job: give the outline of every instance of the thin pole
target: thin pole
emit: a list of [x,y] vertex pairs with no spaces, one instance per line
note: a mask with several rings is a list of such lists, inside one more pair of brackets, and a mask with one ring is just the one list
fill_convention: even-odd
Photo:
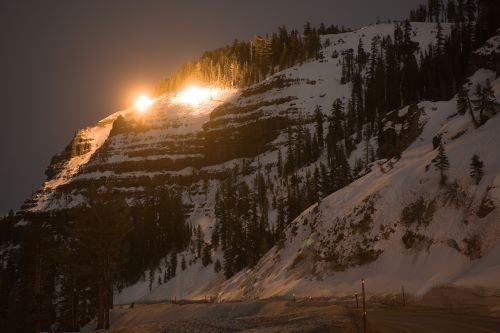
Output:
[[367,331],[367,325],[366,314],[367,316],[366,310],[365,293],[365,282],[363,278],[362,281],[362,291],[363,309],[363,328],[364,328],[363,332],[366,333]]
[[359,309],[358,295],[356,291],[355,295],[356,303],[356,308]]

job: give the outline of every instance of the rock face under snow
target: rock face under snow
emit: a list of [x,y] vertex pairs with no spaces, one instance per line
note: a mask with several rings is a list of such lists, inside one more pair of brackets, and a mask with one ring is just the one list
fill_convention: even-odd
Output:
[[[204,267],[190,248],[176,255],[179,263],[182,257],[188,264],[185,270],[178,268],[175,277],[160,285],[156,282],[161,275],[157,270],[151,273],[153,283],[139,281],[115,294],[115,303],[161,300],[172,298],[201,298],[218,295],[225,299],[282,295],[317,295],[350,293],[361,278],[366,278],[372,292],[396,292],[404,285],[409,292],[420,294],[437,284],[450,282],[498,287],[500,265],[494,254],[499,252],[499,211],[500,155],[495,153],[495,143],[499,140],[500,118],[496,116],[477,130],[466,116],[456,116],[456,100],[436,103],[425,102],[390,113],[385,120],[384,141],[397,140],[403,153],[401,158],[375,162],[365,176],[306,210],[287,228],[285,241],[269,251],[252,270],[243,271],[226,281],[222,272],[214,272],[214,263]],[[277,172],[276,163],[279,151],[285,157],[286,128],[299,124],[314,128],[314,109],[318,106],[327,113],[335,99],[348,100],[351,93],[350,83],[341,84],[342,64],[337,55],[350,48],[356,49],[360,38],[367,52],[373,36],[393,35],[393,24],[381,24],[342,34],[323,36],[323,41],[329,40],[329,45],[322,50],[323,58],[284,70],[243,91],[214,89],[209,100],[197,106],[180,102],[178,96],[166,95],[159,97],[147,113],[142,116],[131,109],[114,114],[90,128],[79,131],[64,152],[56,156],[47,170],[49,178],[38,192],[23,207],[24,211],[33,214],[69,209],[83,202],[85,190],[90,184],[112,186],[115,191],[123,192],[131,206],[141,203],[148,186],[182,184],[183,204],[189,208],[187,220],[193,227],[200,226],[206,242],[210,242],[215,219],[214,208],[218,181],[237,167],[246,169],[240,180],[250,183],[262,167],[270,184],[269,197],[285,195],[285,185]],[[436,154],[432,139],[440,133],[451,163],[447,185],[440,185],[439,176],[431,164]],[[424,51],[435,39],[435,24],[413,23],[414,39]],[[485,163],[485,177],[477,187],[468,175],[470,158],[477,153]],[[476,84],[495,79],[495,72],[480,69],[471,79]],[[350,167],[363,153],[364,147],[356,147],[349,157]],[[327,158],[324,153],[314,165],[297,170],[300,177]],[[268,217],[271,224],[276,223],[277,210],[271,206]],[[222,250],[213,252],[213,262],[224,259]],[[500,98],[500,84],[497,79],[494,83],[496,95]],[[391,149],[368,142],[371,149]]]

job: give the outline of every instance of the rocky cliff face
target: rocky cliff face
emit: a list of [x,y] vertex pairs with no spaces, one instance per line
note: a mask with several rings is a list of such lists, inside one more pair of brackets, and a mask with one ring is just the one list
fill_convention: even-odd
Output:
[[[132,109],[114,114],[98,123],[95,127],[80,130],[64,151],[54,157],[46,171],[48,179],[34,197],[27,201],[21,209],[31,211],[66,209],[80,202],[77,196],[88,181],[97,184],[110,182],[127,192],[132,200],[139,197],[146,178],[157,184],[168,182],[172,177],[188,178],[200,174],[216,174],[228,169],[227,162],[276,156],[277,148],[283,147],[285,129],[296,124],[313,124],[313,112],[318,105],[327,115],[334,100],[341,97],[345,102],[350,95],[350,85],[340,83],[342,67],[338,54],[348,49],[355,49],[360,39],[367,50],[373,37],[391,35],[394,28],[392,23],[365,28],[352,33],[324,36],[323,41],[329,40],[329,45],[322,52],[322,59],[285,70],[260,83],[240,92],[233,90],[213,90],[211,98],[203,104],[195,105],[181,102],[176,96],[170,95],[161,96],[147,114],[139,115]],[[434,25],[416,23],[414,38],[424,48],[433,41]]]
[[[386,272],[400,272],[397,266],[406,267],[413,263],[432,266],[413,281],[414,293],[436,283],[452,281],[454,275],[469,268],[470,258],[489,253],[496,243],[496,236],[486,241],[485,230],[496,230],[497,213],[498,160],[493,155],[494,144],[480,145],[481,140],[497,142],[498,119],[493,119],[481,130],[474,130],[465,116],[457,117],[454,100],[441,103],[422,102],[387,114],[379,142],[373,139],[354,141],[347,160],[359,180],[309,208],[286,229],[286,238],[263,257],[252,271],[244,271],[226,282],[222,272],[214,269],[215,262],[223,260],[224,254],[220,249],[213,249],[213,262],[204,266],[192,247],[175,254],[177,262],[185,261],[187,267],[166,283],[155,283],[162,275],[161,270],[150,269],[149,274],[153,283],[139,281],[116,294],[116,302],[166,299],[170,297],[202,298],[221,292],[225,298],[283,295],[291,292],[309,294],[314,290],[348,292],[359,277],[371,276],[379,283],[381,292],[393,290],[382,288],[388,282]],[[124,194],[130,207],[143,203],[146,194],[156,187],[175,187],[180,189],[188,223],[194,228],[200,226],[203,242],[210,243],[215,224],[215,203],[217,189],[229,173],[235,175],[239,181],[250,184],[261,174],[266,179],[265,199],[270,204],[266,216],[272,229],[277,227],[279,206],[275,198],[285,198],[290,185],[278,169],[279,156],[287,156],[288,130],[298,127],[313,131],[315,126],[314,112],[319,107],[327,117],[336,98],[346,102],[351,94],[351,84],[341,82],[342,64],[339,54],[357,47],[360,38],[367,51],[373,37],[393,34],[393,24],[382,24],[343,34],[324,36],[322,58],[283,71],[245,90],[213,89],[210,98],[202,103],[193,105],[183,102],[175,95],[161,95],[147,113],[141,115],[132,109],[113,114],[93,127],[80,130],[65,150],[53,158],[47,170],[48,179],[34,196],[25,203],[20,214],[59,213],[84,203],[86,188],[105,186]],[[432,139],[439,134],[450,144],[452,171],[448,187],[440,188],[431,164],[435,154]],[[467,176],[467,161],[478,148],[484,157],[489,177],[481,186],[472,188]],[[313,162],[299,168],[294,173],[294,186],[305,186],[313,170],[328,160],[324,152]],[[413,39],[425,50],[435,37],[434,24],[415,23]],[[430,273],[437,271],[438,261],[451,258],[457,262],[456,269],[437,277]],[[371,163],[367,169],[357,170],[355,162],[377,152],[386,159]],[[496,80],[493,72],[485,70],[470,80],[484,83],[486,78]],[[453,216],[456,221],[447,224],[448,216]],[[463,204],[473,208],[464,211]]]

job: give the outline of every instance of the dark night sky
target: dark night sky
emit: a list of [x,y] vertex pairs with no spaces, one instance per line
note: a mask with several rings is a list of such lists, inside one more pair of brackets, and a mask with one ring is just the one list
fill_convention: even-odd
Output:
[[200,0],[166,1],[131,0],[41,1],[0,1],[0,157],[0,215],[10,208],[16,209],[45,179],[43,171],[54,154],[61,151],[68,143],[77,129],[91,125],[108,114],[130,105],[138,93],[149,91],[159,79],[171,73],[184,62],[196,58],[204,51],[228,44],[235,39],[247,39],[258,33],[273,32],[280,24],[301,29],[305,20],[317,25],[322,22],[356,27],[374,22],[377,18],[403,18],[422,0],[284,0],[280,1],[266,0],[239,1],[235,0]]

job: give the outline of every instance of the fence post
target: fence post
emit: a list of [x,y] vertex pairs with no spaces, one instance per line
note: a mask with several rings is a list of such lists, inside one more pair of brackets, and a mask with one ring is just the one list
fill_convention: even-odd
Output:
[[358,295],[356,291],[355,296],[356,304],[356,308],[359,309]]
[[362,302],[363,308],[363,328],[364,328],[363,332],[366,333],[367,331],[367,321],[366,317],[367,315],[366,310],[365,293],[365,282],[363,278],[362,281],[362,298],[363,304]]

